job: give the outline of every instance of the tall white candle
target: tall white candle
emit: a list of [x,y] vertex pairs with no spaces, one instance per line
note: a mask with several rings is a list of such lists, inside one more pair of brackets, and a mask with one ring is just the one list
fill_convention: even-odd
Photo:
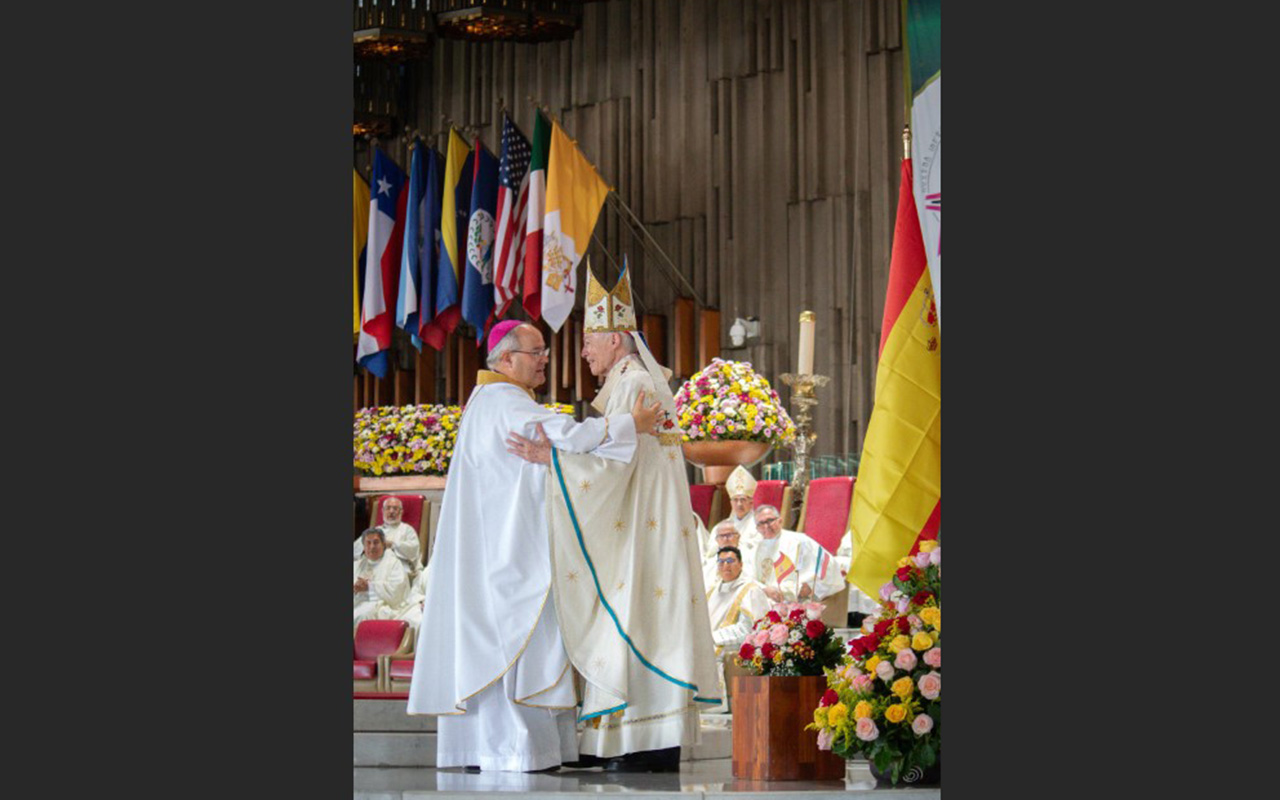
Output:
[[798,369],[799,374],[808,375],[813,373],[814,338],[815,316],[812,311],[805,311],[800,314],[799,346]]

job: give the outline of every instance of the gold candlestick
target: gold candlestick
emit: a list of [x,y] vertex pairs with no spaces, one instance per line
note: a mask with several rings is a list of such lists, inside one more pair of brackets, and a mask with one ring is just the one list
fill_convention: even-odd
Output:
[[798,520],[809,480],[809,454],[818,436],[811,429],[811,408],[817,405],[818,401],[814,394],[814,389],[825,386],[830,380],[829,376],[813,374],[798,374],[785,373],[780,376],[782,381],[792,388],[792,403],[797,409],[792,416],[797,428],[795,440],[791,447],[795,456],[795,467],[791,480],[794,513],[792,518]]

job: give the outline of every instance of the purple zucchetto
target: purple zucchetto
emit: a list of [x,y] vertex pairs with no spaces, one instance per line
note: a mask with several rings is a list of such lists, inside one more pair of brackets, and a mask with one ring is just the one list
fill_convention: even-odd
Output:
[[504,320],[494,325],[489,334],[487,342],[487,351],[492,352],[499,342],[513,329],[523,323],[518,320]]

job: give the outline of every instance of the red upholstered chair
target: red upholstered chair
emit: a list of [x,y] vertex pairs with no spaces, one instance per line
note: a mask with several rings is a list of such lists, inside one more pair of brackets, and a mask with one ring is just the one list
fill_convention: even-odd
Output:
[[690,486],[691,503],[694,511],[702,520],[707,529],[724,517],[720,513],[720,508],[723,502],[721,498],[723,491],[720,486],[713,484],[694,484]]
[[393,660],[389,659],[386,671],[387,679],[386,690],[392,693],[408,693],[414,667],[414,658]]
[[[849,475],[814,479],[809,482],[797,529],[808,535],[833,556],[838,550],[845,532],[848,528],[855,478]],[[847,626],[848,588],[822,600],[828,606],[821,618],[829,626],[841,628]]]
[[402,517],[402,522],[414,528],[418,533],[423,564],[426,560],[428,555],[427,516],[427,506],[423,495],[408,494],[380,495],[376,500],[376,506],[373,518],[373,526],[380,526],[383,522],[382,504],[388,497],[394,497],[402,501],[404,511]]
[[790,529],[792,513],[792,492],[789,482],[782,480],[761,480],[757,482],[753,498],[752,508],[765,504],[771,505],[778,509],[782,520],[782,527]]
[[412,652],[413,632],[408,623],[401,620],[367,620],[360,623],[355,632],[353,654],[353,687],[355,692],[378,692],[387,691],[384,687],[386,670],[378,667],[391,657],[401,657]]

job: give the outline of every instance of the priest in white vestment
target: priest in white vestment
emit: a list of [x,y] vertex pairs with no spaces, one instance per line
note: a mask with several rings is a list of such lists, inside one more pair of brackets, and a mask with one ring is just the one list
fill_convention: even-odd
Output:
[[420,570],[417,576],[411,579],[409,591],[403,609],[398,612],[389,612],[384,616],[378,617],[385,619],[396,619],[406,621],[416,630],[420,624],[429,571],[429,565]]
[[822,599],[838,592],[846,586],[845,577],[830,554],[810,537],[802,533],[782,529],[780,514],[773,505],[761,505],[755,509],[757,526],[762,536],[756,550],[755,566],[751,576],[764,587],[765,592],[773,602],[799,602]]
[[724,521],[732,523],[744,539],[757,538],[753,508],[754,494],[757,482],[745,467],[738,465],[730,475],[725,485],[731,507],[731,513]]
[[717,580],[707,593],[708,610],[716,656],[722,660],[736,655],[755,622],[771,608],[772,604],[760,585],[743,574],[743,555],[736,547],[726,546],[719,551],[717,561]]
[[[412,578],[418,574],[421,564],[421,544],[417,530],[402,521],[403,503],[398,497],[386,497],[382,502],[383,522],[379,527],[385,533],[388,549],[403,562]],[[357,559],[363,554],[363,545],[361,539],[356,539],[353,543],[353,559]]]
[[353,563],[353,586],[354,612],[353,631],[364,620],[393,618],[395,614],[405,611],[409,588],[408,571],[401,561],[387,551],[385,535],[379,528],[365,530],[360,540],[364,546],[363,555]]
[[539,423],[557,448],[625,462],[635,454],[639,431],[649,433],[658,417],[657,404],[579,423],[537,403],[531,389],[544,383],[548,352],[540,332],[532,325],[506,321],[494,325],[489,337],[488,370],[481,370],[461,417],[433,546],[407,707],[409,713],[439,715],[436,767],[476,766],[483,770],[529,771],[551,768],[578,757],[574,720],[575,690],[551,592],[551,567],[545,511],[547,469],[509,454],[504,440],[511,430],[531,435]]
[[583,354],[593,374],[606,380],[591,405],[606,416],[631,407],[641,393],[659,398],[666,416],[663,433],[640,441],[634,459],[627,464],[552,450],[547,504],[551,533],[556,607],[567,650],[584,683],[580,720],[586,723],[580,744],[584,766],[604,758],[606,771],[678,771],[681,747],[698,743],[699,709],[719,705],[720,698],[700,564],[701,545],[696,531],[668,377],[636,332],[628,272],[624,271],[612,294],[605,291],[588,270]]
[[755,555],[760,536],[756,534],[744,543],[735,526],[727,520],[716,525],[711,540],[716,547],[703,560],[703,575],[705,586],[709,589],[716,585],[720,579],[717,561],[720,548],[728,546],[738,548],[743,565],[756,563]]

